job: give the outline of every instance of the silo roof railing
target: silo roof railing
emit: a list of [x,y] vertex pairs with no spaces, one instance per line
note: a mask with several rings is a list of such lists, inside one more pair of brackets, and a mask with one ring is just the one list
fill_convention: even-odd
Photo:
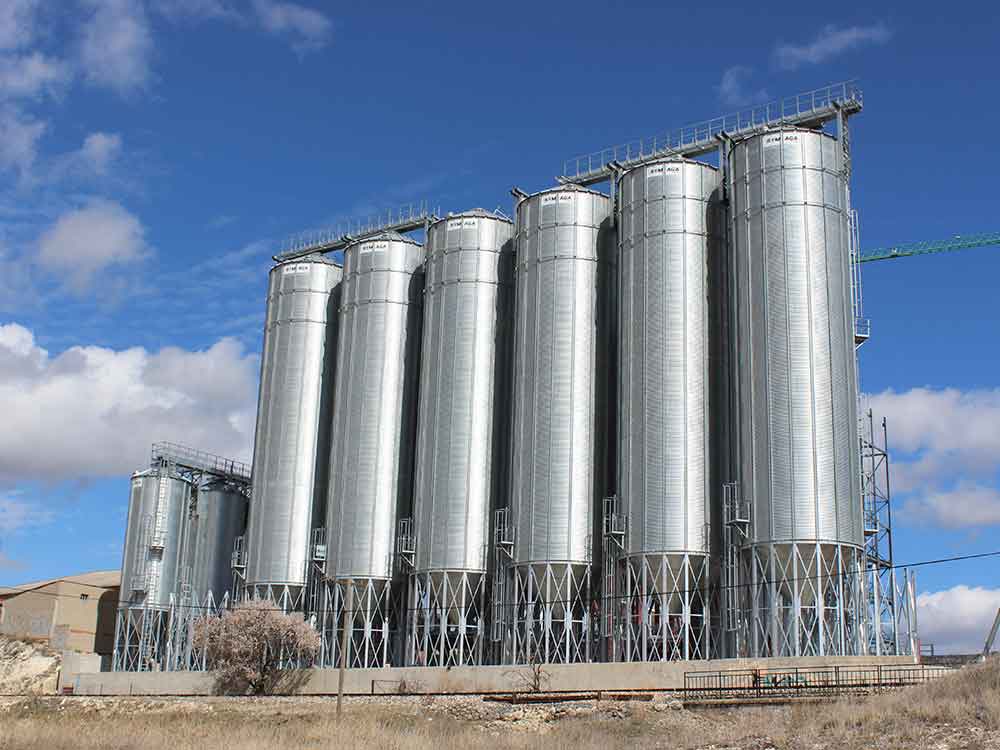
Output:
[[691,157],[710,152],[718,148],[718,136],[745,136],[762,129],[779,125],[814,126],[835,118],[839,109],[848,114],[859,112],[863,105],[863,93],[857,82],[852,80],[834,84],[753,106],[737,112],[685,126],[653,136],[635,140],[572,158],[564,162],[560,181],[586,185],[602,181],[609,178],[613,161],[627,167],[657,157],[673,155]]
[[225,478],[249,482],[251,475],[251,466],[244,462],[226,458],[213,454],[171,442],[158,442],[153,444],[151,451],[151,465],[155,466],[165,463],[177,466],[184,469]]
[[366,238],[384,231],[408,232],[420,228],[428,221],[433,221],[441,212],[440,207],[432,207],[427,200],[407,204],[364,219],[353,219],[341,222],[332,227],[300,233],[287,239],[274,259],[280,262],[298,258],[314,253],[323,253],[342,250],[351,242]]

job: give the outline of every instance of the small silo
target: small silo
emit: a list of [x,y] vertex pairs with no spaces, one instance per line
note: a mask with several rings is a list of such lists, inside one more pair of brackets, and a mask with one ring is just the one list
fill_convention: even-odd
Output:
[[523,198],[517,205],[514,387],[510,505],[514,536],[509,639],[505,658],[516,663],[586,661],[591,655],[591,567],[595,542],[599,537],[596,509],[609,489],[609,452],[614,439],[610,420],[614,233],[610,225],[611,201],[605,194],[566,184]]
[[861,511],[856,382],[846,180],[841,143],[821,131],[781,128],[737,142],[730,150],[736,358],[736,394],[740,491],[752,507],[749,540],[743,555],[748,652],[753,656],[839,655],[861,653],[861,580],[863,535]]
[[720,488],[714,471],[711,420],[711,340],[710,305],[711,268],[717,266],[722,249],[722,221],[719,171],[710,165],[690,160],[672,159],[648,163],[626,171],[618,180],[618,236],[619,304],[618,495],[628,519],[623,559],[610,608],[620,622],[614,643],[617,660],[644,661],[709,658],[711,647],[711,523]]
[[177,601],[184,569],[184,554],[192,489],[190,482],[164,468],[156,468],[132,474],[123,560],[115,650],[114,667],[116,671],[146,671],[165,667],[170,607]]
[[313,525],[322,525],[326,498],[332,398],[337,340],[336,313],[343,268],[330,258],[317,254],[275,265],[270,271],[252,476],[252,490],[246,544],[246,596],[270,599],[286,609],[302,609],[309,565]]
[[209,607],[220,604],[227,594],[233,596],[233,575],[231,560],[235,539],[245,532],[247,513],[246,486],[229,481],[213,478],[207,480],[197,491],[190,519],[190,529],[188,533],[188,555],[190,600],[201,607]]
[[354,623],[349,655],[350,666],[378,666],[388,663],[391,633],[402,626],[390,583],[394,575],[394,545],[398,520],[410,516],[413,486],[424,250],[418,242],[394,232],[386,232],[350,244],[345,250],[334,405],[327,521],[327,584],[325,594],[323,663],[336,664],[343,608],[353,612]]
[[513,282],[513,228],[511,220],[480,209],[446,217],[430,225],[427,239],[413,519],[416,539],[414,572],[410,584],[410,634],[407,656],[411,664],[446,666],[482,663],[485,637],[485,602],[491,513],[505,498],[509,428]]

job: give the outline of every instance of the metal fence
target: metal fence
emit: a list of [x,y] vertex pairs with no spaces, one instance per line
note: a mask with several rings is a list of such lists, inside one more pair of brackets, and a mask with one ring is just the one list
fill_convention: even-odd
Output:
[[861,694],[922,684],[937,678],[951,670],[921,665],[866,665],[862,666],[840,666],[813,668],[731,670],[707,672],[687,672],[684,677],[684,698],[693,700],[815,697],[856,693]]

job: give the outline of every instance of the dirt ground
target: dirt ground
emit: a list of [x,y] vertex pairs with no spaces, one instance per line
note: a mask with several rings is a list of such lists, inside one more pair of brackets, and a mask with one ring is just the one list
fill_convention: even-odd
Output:
[[545,705],[513,706],[472,697],[386,697],[346,699],[343,719],[335,717],[335,699],[308,697],[162,699],[33,696],[0,699],[0,750],[84,750],[97,749],[203,750],[210,747],[231,747],[246,750],[345,748],[427,750],[477,750],[481,748],[593,750],[667,748],[730,750],[834,750],[925,748],[939,750],[1000,750],[1000,661],[969,668],[931,684],[887,694],[820,704],[714,709],[687,707],[666,695],[649,702],[591,701]]

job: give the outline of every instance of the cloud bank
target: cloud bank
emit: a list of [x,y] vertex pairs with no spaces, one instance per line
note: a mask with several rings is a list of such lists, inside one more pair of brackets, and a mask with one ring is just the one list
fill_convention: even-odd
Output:
[[994,589],[959,585],[942,591],[921,593],[917,597],[918,625],[922,644],[933,644],[936,653],[977,653],[982,651],[989,629],[1000,606],[1000,588]]
[[36,343],[33,332],[15,323],[0,326],[0,401],[4,406],[5,427],[0,433],[0,482],[50,481],[107,476],[122,476],[148,464],[150,444],[164,439],[246,461],[251,455],[257,391],[258,360],[233,339],[223,338],[205,350],[191,351],[168,346],[154,353],[140,347],[118,350],[95,346],[75,346],[54,357]]

